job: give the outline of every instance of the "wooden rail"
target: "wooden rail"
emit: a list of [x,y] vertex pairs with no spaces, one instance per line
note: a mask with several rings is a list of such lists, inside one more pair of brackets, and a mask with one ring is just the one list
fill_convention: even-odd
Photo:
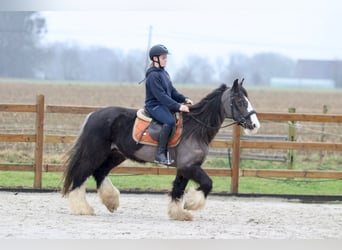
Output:
[[[231,193],[238,193],[239,181],[239,177],[262,177],[297,178],[313,178],[336,179],[342,179],[342,171],[312,171],[290,170],[264,170],[260,169],[256,170],[251,169],[245,170],[240,169],[241,148],[269,149],[319,150],[336,151],[342,151],[342,143],[304,142],[277,140],[253,139],[253,136],[247,140],[242,139],[240,126],[234,125],[231,139],[216,139],[211,142],[210,148],[232,148],[232,169],[204,169],[210,176],[231,176]],[[0,112],[28,112],[35,113],[36,117],[35,126],[36,129],[35,134],[10,134],[0,133],[0,141],[5,142],[28,142],[35,143],[35,156],[34,164],[0,164],[0,170],[23,171],[34,171],[35,176],[33,186],[36,188],[41,188],[42,178],[42,172],[61,172],[63,169],[61,164],[43,164],[43,151],[45,143],[71,143],[76,139],[76,135],[44,135],[44,114],[49,113],[80,114],[87,114],[96,110],[102,107],[67,106],[49,105],[45,105],[44,100],[44,96],[39,95],[35,105],[19,104],[0,104]],[[342,123],[342,115],[293,114],[273,113],[258,113],[259,120],[285,121],[299,121],[322,122],[326,123],[331,122],[338,123]],[[175,175],[175,168],[157,167],[128,167],[118,166],[112,172],[114,173],[171,175]]]

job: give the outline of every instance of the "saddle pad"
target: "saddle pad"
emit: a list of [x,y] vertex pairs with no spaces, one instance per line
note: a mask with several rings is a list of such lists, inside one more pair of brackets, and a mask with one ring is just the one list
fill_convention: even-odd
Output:
[[[148,127],[150,123],[150,122],[145,120],[138,117],[137,117],[134,124],[133,129],[132,137],[137,143],[156,146],[158,145],[158,141],[154,140],[150,135],[148,131]],[[182,131],[183,125],[182,118],[181,114],[177,121],[176,126],[176,130],[174,134],[169,140],[168,146],[170,147],[174,147],[178,145]]]
[[148,114],[146,114],[144,109],[139,109],[137,112],[137,117],[145,121],[150,122],[152,121],[152,118],[148,116],[146,115]]

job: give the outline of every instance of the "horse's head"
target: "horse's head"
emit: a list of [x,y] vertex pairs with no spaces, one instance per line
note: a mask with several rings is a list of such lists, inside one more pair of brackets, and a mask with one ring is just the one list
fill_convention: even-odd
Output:
[[222,96],[222,101],[224,105],[224,110],[226,117],[232,119],[245,129],[246,134],[256,133],[260,127],[260,124],[255,111],[252,106],[248,98],[247,92],[242,85],[243,84],[243,80],[239,83],[237,78],[233,84],[232,88],[228,89]]

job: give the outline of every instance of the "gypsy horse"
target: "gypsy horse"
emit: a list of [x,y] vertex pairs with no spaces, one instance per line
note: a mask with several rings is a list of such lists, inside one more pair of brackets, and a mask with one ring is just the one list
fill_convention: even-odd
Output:
[[[140,144],[133,140],[132,131],[138,110],[121,107],[111,106],[96,110],[88,115],[77,139],[70,151],[65,166],[62,194],[68,197],[71,213],[78,215],[93,215],[94,211],[86,199],[86,180],[91,176],[95,178],[98,194],[103,203],[111,213],[118,208],[120,191],[112,183],[108,176],[111,170],[127,159],[143,163],[154,161],[156,150],[155,146]],[[256,113],[253,109],[245,89],[237,78],[231,88],[223,84],[197,103],[190,107],[190,113],[182,113],[183,121],[183,129],[180,141],[177,146],[169,149],[169,154],[174,161],[172,166],[176,168],[176,175],[170,195],[168,210],[169,218],[175,220],[192,220],[193,216],[190,210],[203,209],[207,197],[212,188],[212,181],[201,166],[208,153],[209,145],[221,127],[225,118],[233,119],[235,123],[243,127],[247,134],[256,132],[260,126]],[[186,192],[184,191],[190,179],[199,185],[197,189],[191,188]]]

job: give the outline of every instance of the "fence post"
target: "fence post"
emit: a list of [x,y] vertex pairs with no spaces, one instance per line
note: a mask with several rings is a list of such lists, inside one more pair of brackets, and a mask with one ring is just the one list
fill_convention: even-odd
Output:
[[43,154],[44,132],[44,95],[38,95],[36,101],[36,125],[35,123],[36,129],[36,136],[35,149],[35,153],[34,184],[34,188],[39,188],[39,190],[42,186],[42,174],[43,158]]
[[240,142],[241,130],[240,126],[235,124],[233,127],[232,147],[232,160],[231,179],[231,193],[233,194],[237,194],[238,192],[239,181],[240,161]]
[[[295,122],[293,121],[289,121],[288,136],[288,140],[291,141],[295,141],[296,133]],[[295,150],[291,149],[289,150],[288,151],[288,169],[293,169],[294,161],[294,151]],[[289,108],[288,111],[290,113],[296,113],[296,108]]]
[[[320,141],[323,142],[324,142],[326,136],[325,135],[325,124],[323,121],[321,129],[321,134]],[[325,153],[325,151],[320,151],[320,165],[322,164]],[[323,114],[327,114],[328,110],[328,109],[327,105],[323,105]]]

